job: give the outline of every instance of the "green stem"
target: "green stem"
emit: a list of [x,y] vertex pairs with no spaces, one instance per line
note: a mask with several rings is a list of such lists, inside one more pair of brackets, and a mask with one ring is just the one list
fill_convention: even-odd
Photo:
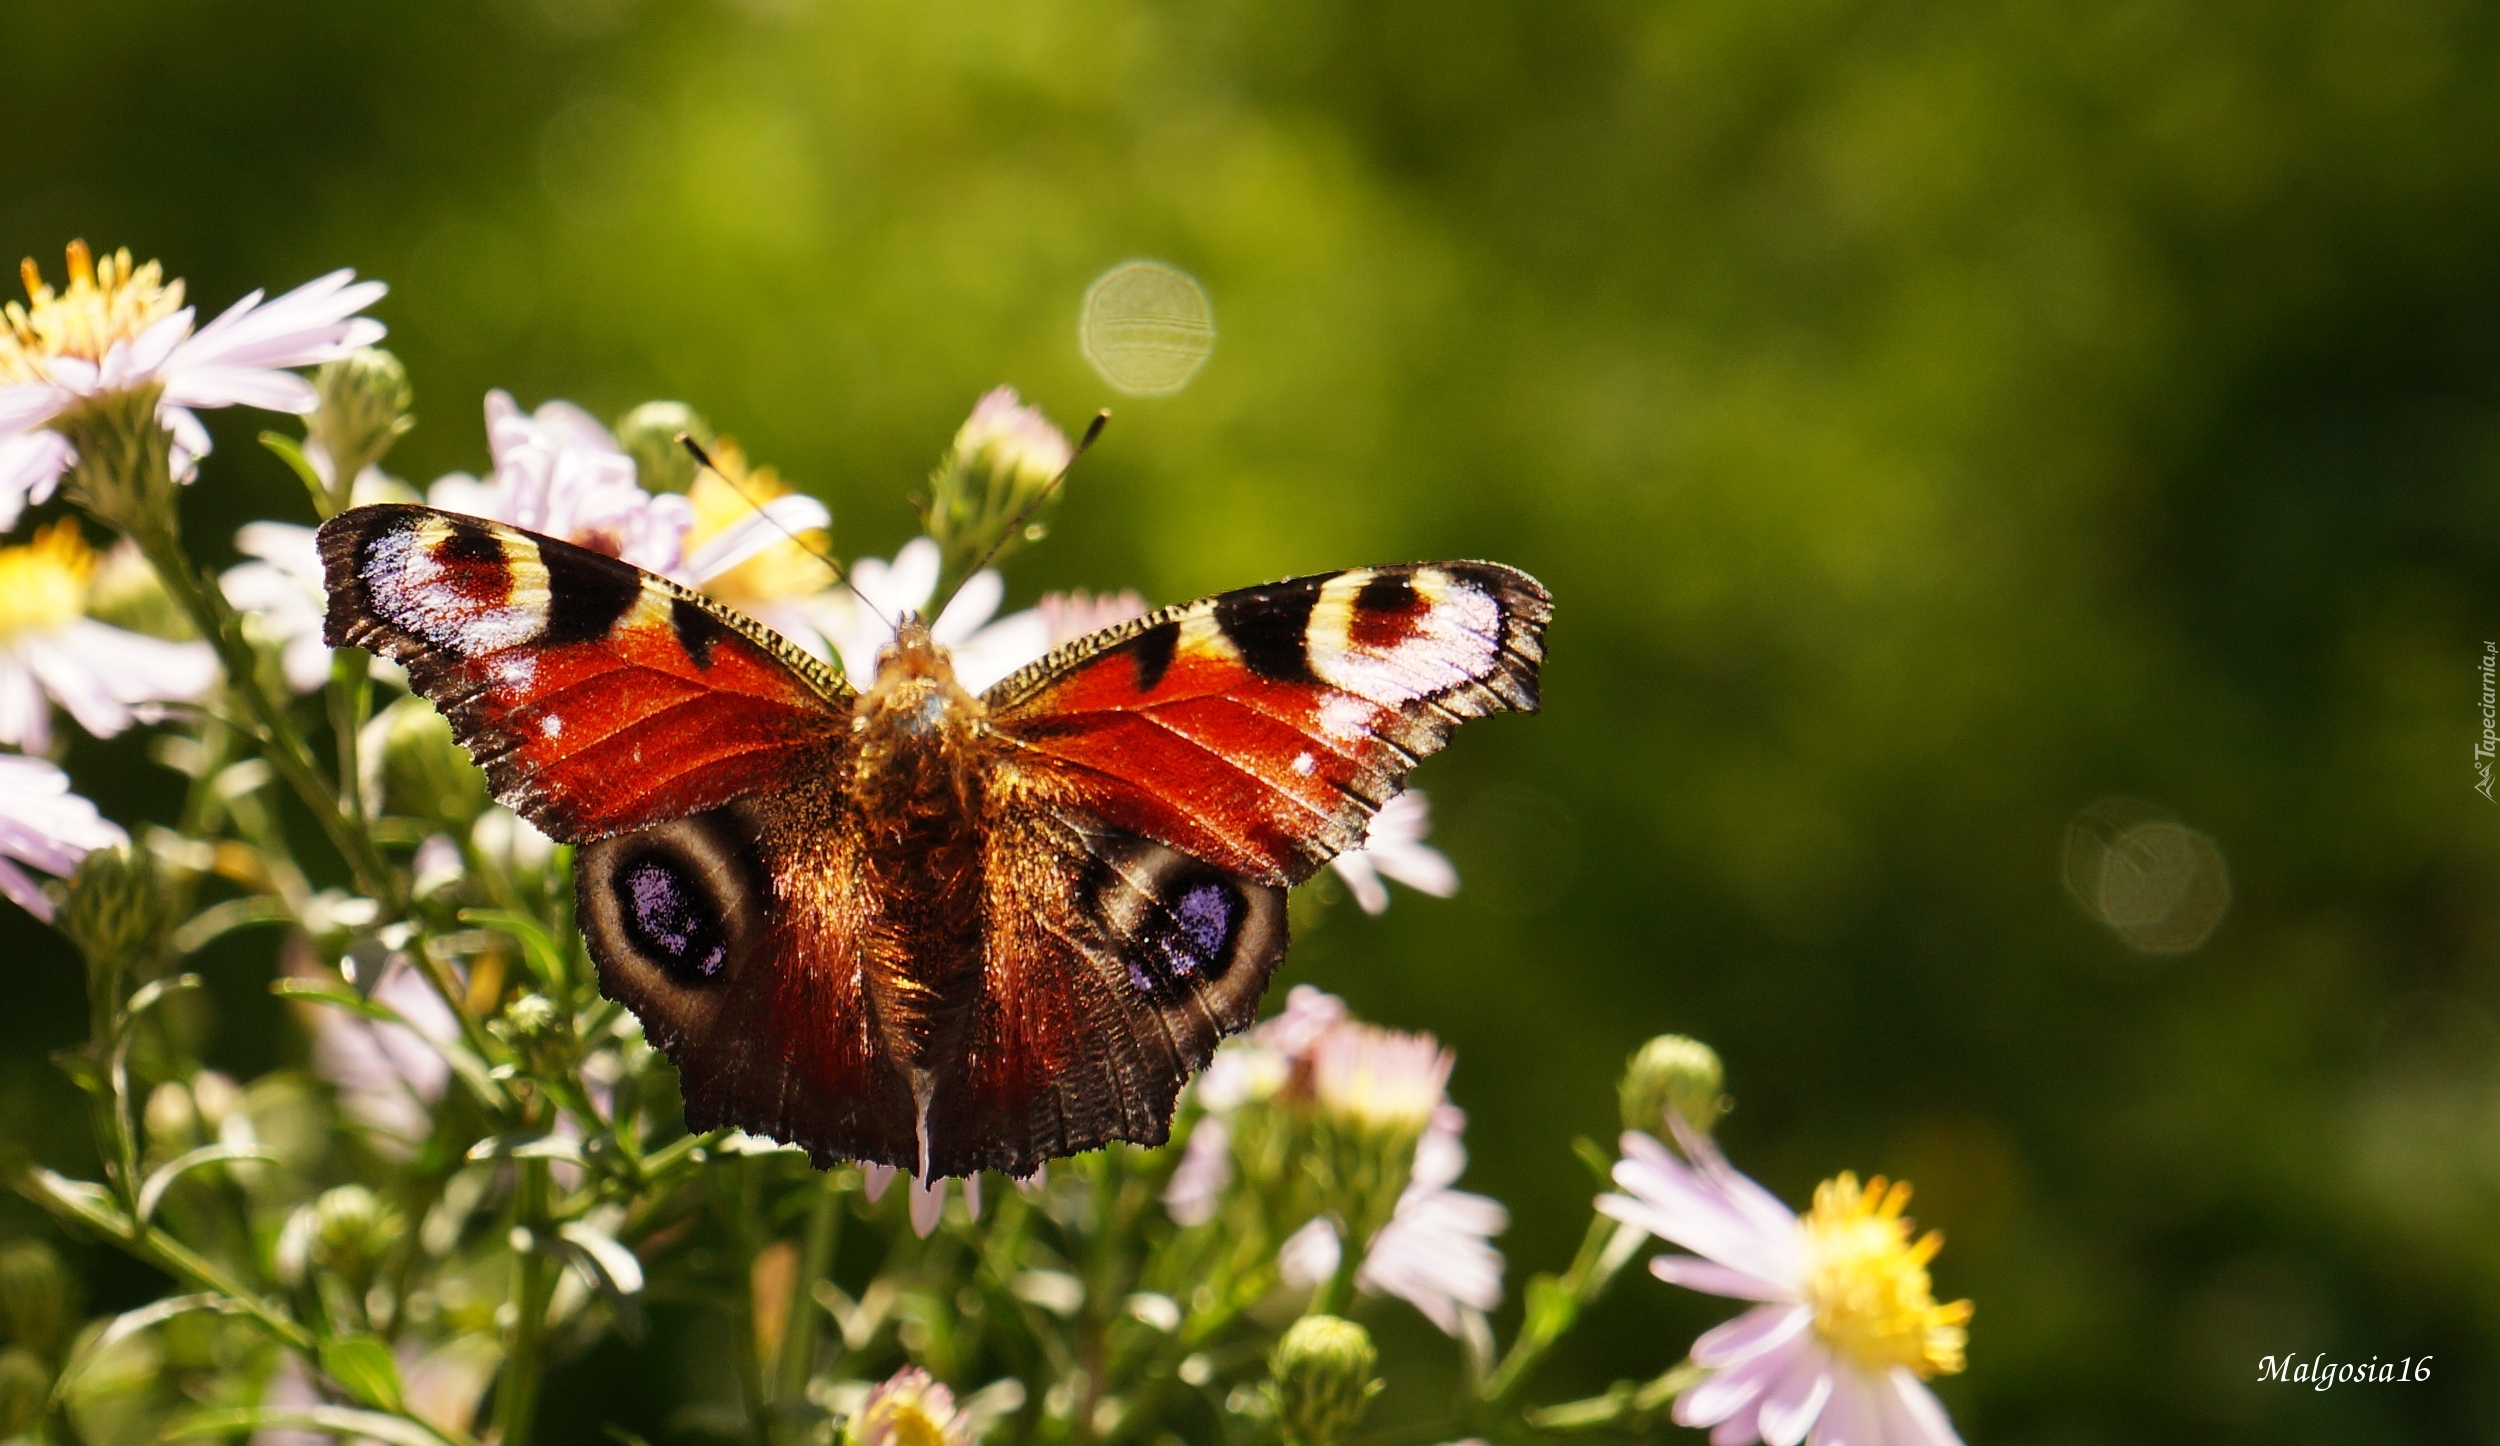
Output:
[[1511,1349],[1480,1389],[1479,1420],[1500,1412],[1511,1403],[1548,1352],[1576,1322],[1583,1308],[1601,1295],[1646,1236],[1638,1227],[1600,1216],[1593,1219],[1571,1266],[1559,1281],[1541,1276],[1530,1283],[1526,1316]]
[[549,1163],[542,1159],[522,1160],[515,1210],[516,1225],[528,1233],[530,1248],[516,1253],[512,1299],[518,1311],[510,1335],[506,1365],[496,1393],[499,1446],[529,1446],[543,1370],[545,1314],[556,1284],[556,1261],[547,1253],[541,1240],[553,1230],[548,1208],[550,1190]]
[[365,819],[364,802],[361,797],[360,736],[370,705],[370,658],[362,649],[342,648],[333,651],[331,679],[326,691],[330,724],[333,731],[338,783],[338,809],[348,819],[358,821]]
[[828,1274],[839,1238],[841,1213],[835,1173],[825,1172],[820,1178],[808,1221],[799,1270],[792,1287],[782,1339],[775,1396],[776,1416],[785,1419],[804,1398],[806,1386],[814,1365],[819,1324],[824,1314],[814,1301],[814,1286]]
[[10,1172],[10,1187],[23,1197],[68,1223],[94,1231],[132,1256],[194,1286],[228,1298],[284,1344],[309,1356],[316,1352],[316,1343],[310,1332],[258,1295],[252,1288],[157,1227],[138,1227],[132,1217],[98,1204],[78,1205],[61,1191],[47,1188],[35,1176],[44,1172],[21,1167]]
[[352,870],[360,892],[382,903],[387,913],[396,914],[400,906],[395,883],[368,831],[340,811],[338,795],[322,780],[306,746],[260,681],[257,658],[225,596],[197,573],[169,522],[136,526],[130,534],[170,592],[217,652],[231,688],[255,726],[271,763],[313,813],[328,838]]

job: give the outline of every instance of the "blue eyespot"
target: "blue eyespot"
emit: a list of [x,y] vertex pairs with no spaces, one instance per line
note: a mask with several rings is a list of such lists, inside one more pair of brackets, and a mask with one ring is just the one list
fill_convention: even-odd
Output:
[[1131,984],[1143,992],[1164,993],[1187,979],[1220,977],[1225,970],[1246,906],[1238,888],[1224,880],[1200,876],[1152,903],[1128,957]]
[[622,915],[639,949],[675,974],[703,981],[716,977],[725,966],[728,949],[721,915],[711,899],[684,873],[664,858],[646,857],[630,864],[615,875]]

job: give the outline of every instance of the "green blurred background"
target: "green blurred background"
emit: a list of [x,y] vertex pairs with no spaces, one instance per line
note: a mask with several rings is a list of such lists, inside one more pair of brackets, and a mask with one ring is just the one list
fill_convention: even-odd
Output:
[[[213,0],[16,1],[0,17],[13,162],[0,199],[0,252],[58,264],[69,237],[161,257],[206,309],[345,264],[393,283],[380,312],[414,374],[422,423],[392,459],[413,480],[484,465],[480,394],[573,398],[602,413],[680,396],[835,507],[840,550],[886,554],[914,530],[904,501],[979,390],[1012,381],[1066,424],[1111,403],[1117,420],[1010,589],[1134,585],[1158,601],[1362,561],[1490,555],[1536,572],[1558,598],[1543,717],[1478,723],[1420,773],[1467,888],[1368,920],[1340,903],[1287,969],[1457,1047],[1477,1187],[1513,1205],[1511,1284],[1568,1256],[1593,1187],[1568,1138],[1610,1136],[1622,1057],[1666,1028],[1709,1038],[1731,1066],[1733,1155],[1792,1202],[1838,1168],[1909,1174],[1919,1217],[1948,1231],[1938,1289],[1978,1300],[1969,1373],[1940,1387],[1972,1442],[2437,1442],[2500,1439],[2500,937],[2493,806],[2471,791],[2481,643],[2500,629],[2500,16],[2447,0],[1658,1],[1654,3],[458,0],[344,6]],[[2147,957],[2081,912],[2059,883],[2067,821],[2107,794],[2145,797],[2217,840],[2237,897],[2202,950]],[[1074,345],[1086,284],[1138,255],[1190,270],[1209,292],[1221,338],[1196,382],[1165,400],[1113,397]],[[14,912],[1,922],[0,1129],[70,1166],[84,1150],[75,1097],[44,1060],[83,1029],[73,956]],[[1727,1307],[1628,1277],[1540,1395],[1656,1373]],[[553,1385],[568,1442],[612,1418],[657,1435],[672,1386],[668,1332],[576,1362]],[[211,552],[249,516],[310,517],[248,415],[226,414],[188,523]],[[264,993],[266,939],[216,955],[223,1064],[255,1072],[301,1050]],[[2259,1355],[2436,1356],[2428,1386],[2256,1386]],[[164,816],[171,779],[121,742],[75,749],[71,765],[116,817]],[[1392,1376],[1436,1370],[1409,1312],[1382,1311]],[[135,1302],[159,1283],[89,1253],[96,1306]]]

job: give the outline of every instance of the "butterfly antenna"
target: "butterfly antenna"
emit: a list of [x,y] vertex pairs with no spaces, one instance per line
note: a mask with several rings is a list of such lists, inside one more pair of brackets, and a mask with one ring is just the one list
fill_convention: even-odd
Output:
[[706,450],[690,434],[680,433],[676,439],[701,467],[717,476],[773,526],[804,551],[827,566],[839,583],[890,628],[898,626],[895,620],[887,618],[877,604],[852,582],[846,569],[830,554],[814,546],[773,516],[769,509],[720,468]]
[[[1062,468],[1018,513],[977,562],[956,583],[954,592],[987,568],[1011,539],[1019,535],[1038,511],[1056,492],[1077,463],[1101,435],[1112,415],[1106,407],[1095,414]],[[936,612],[944,612],[942,604]],[[951,592],[947,602],[953,601]]]

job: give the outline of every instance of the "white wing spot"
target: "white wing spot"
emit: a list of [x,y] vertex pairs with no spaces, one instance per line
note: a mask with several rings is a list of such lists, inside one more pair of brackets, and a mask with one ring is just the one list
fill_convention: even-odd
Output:
[[1296,773],[1306,776],[1313,774],[1316,767],[1316,757],[1307,751],[1297,755],[1291,766]]

